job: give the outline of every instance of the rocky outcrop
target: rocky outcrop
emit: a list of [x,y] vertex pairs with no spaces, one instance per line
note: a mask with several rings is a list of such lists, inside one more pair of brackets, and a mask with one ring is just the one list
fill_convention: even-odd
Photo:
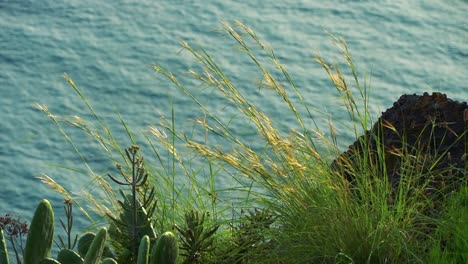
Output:
[[[418,170],[424,177],[421,181],[430,178],[431,184],[427,187],[436,190],[446,187],[455,188],[460,179],[467,179],[468,125],[468,107],[466,102],[461,103],[450,99],[444,94],[438,93],[429,94],[425,93],[421,95],[403,95],[394,103],[392,107],[386,110],[372,128],[361,137],[333,162],[333,166],[339,169],[352,184],[358,176],[353,166],[366,155],[373,162],[379,166],[377,178],[387,176],[392,186],[397,186],[404,174],[410,174],[411,171]],[[383,157],[382,153],[385,153],[385,163],[377,161]],[[412,162],[408,157],[415,157]],[[384,164],[386,168],[382,168]]]

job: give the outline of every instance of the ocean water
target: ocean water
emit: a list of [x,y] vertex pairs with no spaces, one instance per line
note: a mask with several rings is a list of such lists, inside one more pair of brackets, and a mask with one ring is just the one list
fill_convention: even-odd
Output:
[[[243,92],[277,121],[286,134],[291,122],[290,117],[283,117],[284,109],[279,98],[269,91],[258,89],[258,75],[229,38],[218,31],[223,21],[239,20],[254,29],[260,38],[273,47],[277,55],[291,74],[309,106],[333,115],[337,124],[346,123],[346,116],[338,106],[336,95],[323,69],[312,60],[318,52],[330,62],[340,60],[327,33],[345,37],[359,72],[368,81],[371,95],[371,111],[376,115],[388,108],[404,93],[443,92],[454,100],[467,101],[468,92],[468,2],[459,0],[369,1],[315,1],[311,0],[293,1],[254,0],[250,1],[169,1],[129,0],[107,1],[74,0],[64,1],[0,0],[0,215],[8,213],[30,220],[36,204],[43,198],[51,199],[57,212],[62,209],[61,198],[39,182],[36,177],[46,174],[69,187],[78,195],[80,190],[89,180],[59,166],[84,170],[83,164],[50,119],[32,106],[36,103],[46,104],[54,114],[69,116],[74,115],[90,117],[89,111],[63,78],[65,71],[83,91],[96,109],[117,133],[122,146],[130,145],[116,114],[120,113],[137,134],[160,121],[160,113],[169,116],[173,104],[177,120],[184,126],[190,126],[191,120],[197,116],[196,106],[170,83],[152,70],[150,65],[159,64],[176,73],[181,73],[195,66],[195,60],[186,52],[181,52],[180,40],[205,48],[233,78]],[[68,131],[83,153],[103,174],[110,165],[99,154],[91,140],[77,130]],[[234,110],[215,93],[207,92],[204,96],[210,107],[224,117],[232,115]],[[344,145],[352,143],[352,136],[343,128],[337,132]],[[83,226],[87,222],[78,216]]]

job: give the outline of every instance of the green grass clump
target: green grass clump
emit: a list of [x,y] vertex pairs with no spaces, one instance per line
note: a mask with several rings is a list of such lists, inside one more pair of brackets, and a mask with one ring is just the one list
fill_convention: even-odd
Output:
[[[200,85],[188,87],[182,79],[160,66],[153,66],[156,71],[166,77],[200,108],[201,115],[189,132],[178,127],[173,108],[171,117],[148,129],[141,140],[124,121],[120,118],[131,145],[145,145],[151,151],[146,155],[144,167],[158,203],[152,211],[152,224],[159,235],[177,225],[182,232],[177,233],[183,242],[185,258],[178,258],[185,263],[230,263],[423,263],[431,260],[466,261],[467,239],[459,233],[467,228],[456,219],[466,219],[466,212],[460,216],[453,203],[444,211],[446,203],[429,199],[425,192],[425,171],[414,165],[422,160],[427,163],[438,161],[423,158],[424,154],[403,150],[399,153],[402,165],[401,182],[396,188],[389,183],[386,176],[386,150],[377,148],[377,153],[372,153],[367,139],[362,141],[362,154],[342,161],[349,166],[330,166],[331,161],[341,153],[337,138],[338,131],[329,117],[320,111],[309,108],[293,79],[271,48],[264,44],[251,29],[238,21],[233,25],[224,22],[223,29],[239,49],[239,54],[247,57],[255,68],[262,86],[270,91],[266,96],[278,96],[289,111],[280,117],[292,116],[295,123],[287,124],[291,129],[286,135],[277,128],[280,121],[274,119],[248,98],[205,50],[182,42],[182,47],[198,61],[198,68],[189,70],[189,80]],[[345,73],[340,65],[329,65],[320,55],[314,60],[324,68],[351,118],[349,126],[357,138],[373,124],[368,106],[369,97],[366,84],[361,82],[344,40],[333,37],[334,42],[344,59]],[[66,122],[92,136],[112,164],[120,164],[132,171],[123,147],[72,80],[66,75],[67,80],[85,103],[94,117],[93,122],[77,117],[67,118]],[[85,195],[99,214],[104,216],[121,212],[115,186],[104,173],[96,173],[86,161],[85,156],[67,132],[62,121],[42,106],[38,106],[50,116],[86,165],[93,185],[99,185],[100,191]],[[226,103],[239,112],[231,119],[225,120],[205,102],[196,88],[201,86],[222,95]],[[230,122],[234,121],[256,129],[256,144],[239,136]],[[44,176],[41,180],[69,198],[70,193],[50,177]],[[216,184],[218,177],[230,177],[237,186],[220,190]],[[318,114],[329,120],[327,134],[313,119]],[[183,221],[195,210],[203,217],[203,221]],[[198,249],[196,238],[204,239],[207,248]],[[344,173],[353,175],[356,181],[352,184],[345,180]],[[444,212],[436,215],[427,213],[435,208]],[[380,143],[379,134],[367,134]],[[194,167],[196,158],[202,161],[201,167]],[[466,191],[462,191],[459,196],[466,201]],[[203,222],[204,228],[197,226],[197,222]],[[436,202],[445,206],[435,207]],[[78,204],[83,212],[88,211]],[[351,76],[351,82],[344,76]]]
[[449,198],[445,213],[437,227],[435,235],[433,238],[433,244],[429,254],[429,263],[464,263],[468,262],[468,192],[468,186],[464,185],[459,193],[453,193]]

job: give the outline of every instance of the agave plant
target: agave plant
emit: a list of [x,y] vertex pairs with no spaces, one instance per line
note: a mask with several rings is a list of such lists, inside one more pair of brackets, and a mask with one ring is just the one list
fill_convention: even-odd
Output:
[[236,252],[231,252],[231,256],[227,263],[233,263],[237,264],[254,262],[254,255],[268,251],[271,244],[266,235],[265,231],[271,227],[277,218],[274,213],[267,209],[260,209],[254,208],[246,211],[241,209],[240,223],[236,225],[231,225],[232,235],[232,244],[231,248],[235,248]]
[[184,252],[180,254],[185,257],[184,264],[193,264],[204,263],[203,260],[206,255],[214,249],[214,236],[220,225],[209,226],[204,222],[208,213],[202,213],[195,210],[191,210],[185,214],[185,227],[180,227],[176,225],[174,226],[180,234],[180,238],[181,244],[180,249]]

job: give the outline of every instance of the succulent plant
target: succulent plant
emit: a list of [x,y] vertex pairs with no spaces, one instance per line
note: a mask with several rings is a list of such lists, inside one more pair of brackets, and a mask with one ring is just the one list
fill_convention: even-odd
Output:
[[175,235],[172,232],[168,231],[158,237],[156,244],[154,245],[151,253],[150,262],[152,264],[174,264],[177,262],[178,252],[177,240]]
[[110,179],[121,186],[126,186],[130,188],[130,193],[126,194],[123,190],[119,190],[123,199],[118,202],[121,208],[121,213],[117,216],[107,214],[110,223],[109,235],[115,248],[118,248],[120,252],[119,258],[119,262],[130,263],[136,261],[138,253],[140,240],[146,235],[150,238],[150,242],[156,240],[156,233],[152,225],[151,217],[156,207],[156,202],[154,188],[147,183],[148,175],[144,167],[144,159],[138,155],[139,146],[133,146],[125,150],[126,156],[131,166],[128,173],[123,169],[121,165],[117,165],[117,169],[120,171],[122,180],[116,178],[109,174]]
[[60,262],[54,259],[50,258],[45,258],[38,262],[38,264],[61,264]]
[[[36,210],[32,221],[30,227],[26,244],[24,259],[25,264],[78,264],[91,264],[106,263],[117,263],[112,261],[107,257],[103,257],[108,249],[105,244],[107,235],[107,229],[103,228],[95,235],[91,233],[86,233],[78,242],[78,247],[82,255],[67,248],[63,248],[58,254],[56,259],[50,258],[54,229],[54,216],[52,208],[50,204],[47,200],[42,200]],[[0,229],[0,264],[8,264],[8,254],[5,241],[5,237],[2,229]],[[18,260],[18,264],[22,263]]]
[[149,259],[150,255],[150,240],[148,236],[146,234],[141,240],[139,246],[137,261],[137,264],[148,264]]
[[59,263],[76,264],[82,264],[84,261],[82,257],[79,254],[72,250],[68,249],[63,249],[58,253],[57,257],[57,261],[61,262]]
[[150,238],[146,235],[140,240],[138,255],[136,263],[139,264],[173,264],[177,263],[178,252],[178,248],[176,236],[171,232],[168,231],[159,236],[156,242],[150,252]]
[[271,244],[265,236],[266,232],[276,220],[276,216],[268,209],[256,209],[241,210],[240,215],[240,222],[236,225],[231,225],[232,229],[232,236],[231,238],[232,246],[237,251],[228,253],[229,257],[226,263],[238,264],[256,262],[255,257],[255,252],[262,251],[266,251],[270,250]]
[[0,229],[0,263],[4,264],[8,264],[9,262],[8,254],[5,237],[4,236],[3,229]]
[[81,255],[73,250],[67,249],[62,249],[59,253],[56,260],[49,258],[48,257],[47,261],[56,261],[54,262],[45,262],[48,263],[79,264],[117,263],[114,259],[110,258],[104,256],[106,245],[105,245],[107,234],[107,228],[101,228],[97,235],[90,233],[85,233],[80,239],[78,243],[81,250]]
[[39,204],[36,210],[30,225],[30,229],[28,235],[26,243],[24,258],[24,262],[28,264],[36,264],[40,261],[49,257],[50,257],[53,242],[54,228],[54,214],[51,205],[48,200],[43,199]]
[[[61,225],[67,234],[66,240],[59,236],[59,243],[56,243],[60,250],[56,260],[50,257],[53,242],[54,230],[54,214],[50,203],[46,200],[42,200],[36,210],[28,232],[24,256],[24,263],[28,264],[51,263],[80,264],[117,263],[110,250],[106,245],[106,239],[108,235],[123,248],[118,257],[119,263],[133,263],[137,261],[142,264],[153,263],[163,263],[174,264],[177,258],[178,250],[175,234],[168,232],[164,233],[156,242],[156,233],[152,224],[151,217],[156,207],[154,188],[147,184],[148,175],[143,166],[143,158],[137,155],[139,147],[133,146],[125,151],[131,165],[131,173],[127,174],[123,171],[121,166],[117,166],[121,173],[124,180],[121,181],[109,175],[112,180],[118,184],[130,187],[131,192],[126,194],[124,191],[120,190],[123,199],[118,202],[122,210],[118,216],[107,215],[110,223],[109,232],[103,227],[97,234],[85,233],[79,240],[77,235],[72,239],[71,233],[73,224],[72,209],[72,204],[71,200],[65,200],[65,211],[67,218],[67,222],[60,220]],[[8,263],[8,254],[5,242],[5,237],[2,231],[0,243],[0,258],[1,264]],[[77,252],[72,250],[77,245]],[[154,244],[152,252],[150,246]]]
[[[17,264],[22,262],[20,255],[24,252],[24,242],[26,238],[29,231],[28,224],[17,218],[12,217],[9,213],[4,216],[0,216],[0,228],[4,233],[4,239],[10,241],[11,246],[14,252]],[[5,245],[6,247],[6,240]]]
[[106,258],[102,260],[101,264],[118,264],[117,261],[112,258]]
[[96,235],[94,233],[90,232],[86,232],[86,233],[82,235],[78,241],[78,251],[79,255],[84,256],[85,256],[94,239]]
[[185,256],[185,259],[183,263],[189,264],[193,264],[202,263],[204,255],[213,250],[214,239],[214,235],[220,226],[218,225],[207,227],[205,220],[208,213],[201,213],[195,210],[191,210],[185,214],[185,221],[186,227],[180,227],[176,225],[174,226],[180,234],[181,242],[181,247],[180,247],[183,251],[182,256]]
[[106,237],[107,237],[107,229],[104,227],[99,231],[93,241],[88,250],[84,259],[84,264],[96,264],[100,262],[104,250]]

